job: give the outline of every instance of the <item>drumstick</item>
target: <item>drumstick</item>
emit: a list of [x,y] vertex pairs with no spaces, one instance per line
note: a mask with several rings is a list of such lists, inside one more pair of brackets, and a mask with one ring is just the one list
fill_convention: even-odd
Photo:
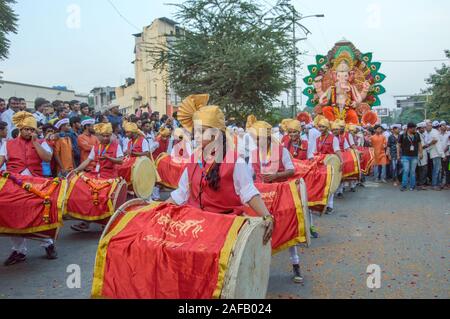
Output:
[[156,163],[151,152],[150,153],[150,158],[153,164],[155,170],[156,176],[156,181],[157,183],[161,182],[162,179],[161,178],[158,172],[156,165]]

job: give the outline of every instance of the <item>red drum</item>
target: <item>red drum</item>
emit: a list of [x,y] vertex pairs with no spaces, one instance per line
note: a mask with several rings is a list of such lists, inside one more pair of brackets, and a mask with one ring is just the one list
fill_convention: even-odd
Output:
[[108,180],[98,179],[89,174],[73,174],[67,178],[69,186],[66,199],[66,204],[64,207],[64,214],[74,219],[102,224],[106,224],[117,208],[124,204],[127,199],[127,184],[122,178]]
[[358,153],[354,150],[353,149],[349,149],[349,150],[342,152],[343,159],[344,161],[342,169],[342,177],[344,181],[349,181],[360,180],[360,173],[361,171],[360,166],[359,157]]
[[177,162],[173,161],[170,155],[166,153],[161,153],[156,161],[156,166],[160,179],[160,184],[164,186],[169,188],[174,189],[178,188],[178,183],[185,169],[186,165],[185,163]]
[[13,174],[2,172],[0,176],[0,235],[17,236],[39,239],[40,238],[49,238],[56,239],[59,228],[63,226],[62,215],[64,202],[67,186],[67,181],[59,179],[48,179],[36,177]]
[[375,157],[373,148],[365,147],[359,147],[357,148],[360,154],[360,156],[361,172],[365,175],[370,175],[370,173],[374,163],[374,157]]
[[148,199],[152,193],[157,178],[155,169],[153,163],[148,157],[142,156],[140,157],[126,157],[122,165],[118,166],[118,175],[123,178],[124,178],[128,185],[129,189],[133,192],[135,196],[144,199]]
[[98,247],[92,291],[93,298],[136,299],[210,299],[214,298],[235,299],[261,299],[266,297],[269,280],[271,256],[270,244],[263,245],[263,237],[265,230],[265,222],[260,218],[245,218],[240,216],[209,213],[189,206],[178,206],[163,204],[156,207],[141,200],[133,200],[123,205],[111,219],[105,230]]
[[[260,192],[263,200],[267,208],[273,215],[275,219],[275,226],[272,241],[272,250],[274,254],[301,243],[305,243],[309,245],[310,241],[309,236],[309,221],[306,188],[303,180],[296,180],[288,182],[267,184],[263,183],[254,184]],[[256,216],[258,215],[248,207],[243,210],[250,216]]]
[[303,178],[305,182],[308,201],[308,207],[313,211],[323,213],[328,203],[330,192],[331,194],[331,186],[334,178],[332,166],[328,165],[316,160],[308,161],[310,160],[303,161],[293,159],[296,173],[292,179],[298,179]]

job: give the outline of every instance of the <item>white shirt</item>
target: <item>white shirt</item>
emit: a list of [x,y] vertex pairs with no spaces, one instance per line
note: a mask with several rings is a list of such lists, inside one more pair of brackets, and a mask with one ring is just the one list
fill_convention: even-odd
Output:
[[[142,143],[142,151],[143,153],[150,152],[150,147],[149,143],[147,139],[144,139]],[[127,152],[128,148],[129,140],[128,138],[124,140],[123,152]]]
[[248,158],[253,150],[257,148],[256,144],[252,137],[249,133],[246,133],[243,137],[239,137],[238,140],[238,144],[237,148],[239,156],[240,156],[244,158]]
[[[118,145],[115,158],[120,158],[124,156],[122,149],[120,145]],[[88,157],[89,160],[94,161],[95,159],[95,147],[96,146],[92,147],[91,151]]]
[[[0,139],[0,151],[5,143],[6,145],[6,139]],[[0,170],[5,171],[6,171],[6,162],[0,169]]]
[[439,132],[435,129],[433,129],[429,132],[425,132],[425,142],[427,145],[434,141],[437,141],[437,143],[433,145],[432,145],[426,150],[429,154],[431,159],[439,157],[443,157],[444,155],[441,148],[440,141]]
[[311,128],[309,131],[308,138],[308,148],[307,155],[308,159],[309,159],[313,158],[315,153],[316,153],[317,143],[316,145],[317,140],[321,135],[320,131],[315,128]]
[[387,141],[392,134],[388,131],[385,131],[383,134],[386,138]]
[[439,144],[441,151],[444,156],[449,156],[450,154],[450,150],[446,150],[449,144],[449,138],[450,134],[449,132],[445,132],[443,135],[440,131],[439,134]]
[[35,118],[37,122],[41,122],[43,125],[47,124],[47,120],[45,115],[38,111],[36,111],[33,115]]
[[[7,151],[7,147],[6,147],[8,142],[6,142],[1,144],[0,155],[4,157],[6,161],[6,166],[7,168],[8,155]],[[41,145],[43,149],[47,152],[51,154],[53,154],[53,151],[51,147],[44,141]],[[22,174],[20,175],[30,176],[32,175],[28,168],[19,174]]]
[[[246,204],[254,197],[260,194],[253,182],[252,176],[245,162],[239,159],[235,166],[233,174],[233,178],[234,188],[236,193],[240,198],[242,203]],[[187,167],[183,173],[179,183],[178,189],[171,193],[171,197],[177,205],[181,205],[185,204],[188,200],[190,195],[190,191],[189,186],[190,184]]]
[[159,148],[159,144],[156,140],[155,136],[153,132],[149,132],[151,133],[146,134],[145,138],[147,141],[149,145],[150,151],[152,153],[157,149]]
[[9,109],[2,113],[0,117],[2,121],[7,123],[8,125],[8,134],[7,138],[10,139],[12,138],[12,131],[16,128],[12,121],[12,119],[15,114],[15,112],[11,109]]

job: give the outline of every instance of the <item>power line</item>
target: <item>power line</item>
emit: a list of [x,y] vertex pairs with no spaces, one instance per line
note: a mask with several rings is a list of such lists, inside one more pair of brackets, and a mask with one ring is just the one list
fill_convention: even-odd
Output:
[[387,63],[415,63],[432,62],[447,62],[450,60],[448,59],[426,59],[424,60],[380,60],[380,62]]
[[136,30],[141,31],[141,29],[139,28],[127,19],[119,10],[113,3],[111,0],[107,0],[108,2],[113,8],[122,19],[131,26],[135,28]]

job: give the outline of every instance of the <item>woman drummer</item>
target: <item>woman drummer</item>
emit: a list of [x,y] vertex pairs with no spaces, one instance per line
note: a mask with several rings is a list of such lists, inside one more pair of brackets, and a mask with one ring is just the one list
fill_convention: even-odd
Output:
[[[284,181],[295,174],[295,168],[288,150],[276,139],[271,136],[272,127],[269,123],[262,121],[257,121],[253,123],[249,123],[249,131],[256,143],[257,149],[251,152],[249,164],[251,170],[256,181],[262,183],[271,183]],[[297,245],[289,248],[291,262],[292,262],[294,275],[293,280],[296,283],[303,283],[304,279],[301,273],[300,264],[300,258],[298,252]],[[285,121],[284,124],[287,124],[291,121]]]
[[264,203],[259,192],[254,185],[249,171],[245,161],[237,158],[237,154],[230,147],[225,136],[226,129],[224,115],[218,106],[207,106],[209,95],[194,95],[186,98],[183,102],[178,112],[178,118],[185,129],[192,132],[195,124],[196,132],[201,134],[196,134],[198,145],[179,182],[179,188],[173,192],[167,202],[177,205],[182,205],[186,204],[209,212],[223,214],[241,213],[240,208],[244,205],[248,205],[259,215],[263,217],[266,222],[266,230],[263,240],[266,245],[271,238],[274,225],[274,220]]
[[301,132],[302,134],[302,127],[301,123],[297,120],[292,120],[287,123],[288,136],[290,137],[282,144],[289,152],[294,159],[301,160],[307,160],[308,144],[308,139],[302,139]]

